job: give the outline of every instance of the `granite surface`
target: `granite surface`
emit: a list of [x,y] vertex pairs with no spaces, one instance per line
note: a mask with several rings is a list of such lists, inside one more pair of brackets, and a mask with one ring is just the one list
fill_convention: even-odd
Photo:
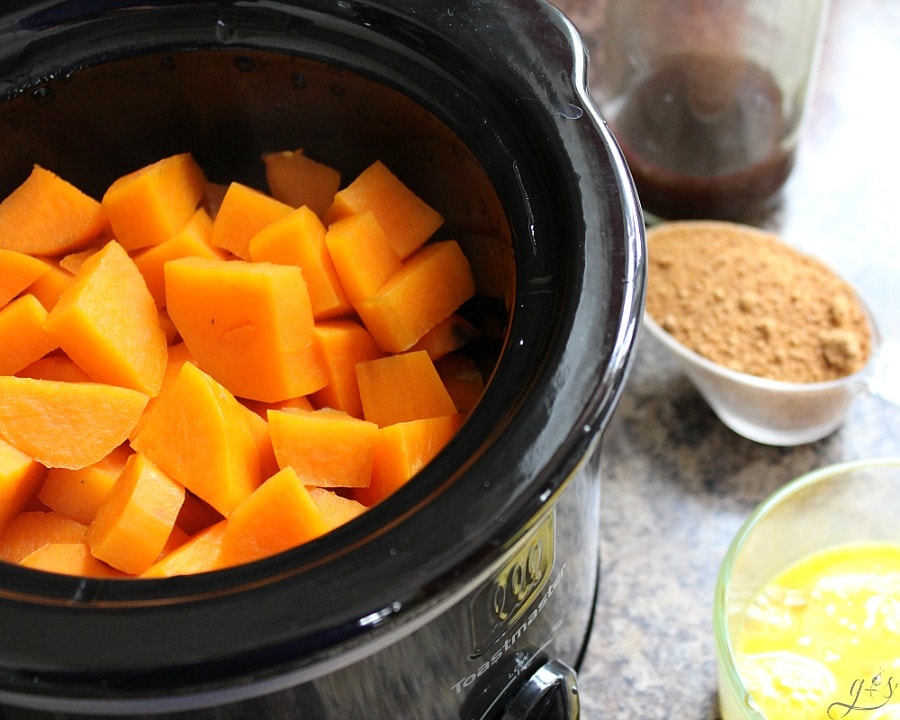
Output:
[[[586,660],[578,676],[583,718],[712,720],[719,717],[712,623],[712,597],[719,566],[733,535],[759,502],[790,479],[833,462],[900,454],[900,236],[895,218],[900,199],[896,168],[900,160],[900,95],[885,85],[900,67],[900,3],[895,0],[833,0],[824,48],[795,171],[787,186],[784,208],[767,223],[787,241],[829,263],[857,288],[872,309],[886,343],[871,387],[855,400],[844,427],[820,442],[788,448],[769,447],[746,440],[724,427],[654,339],[642,333],[622,400],[605,434],[603,445],[602,575],[601,594]],[[600,1],[558,0],[558,4],[592,44]]]

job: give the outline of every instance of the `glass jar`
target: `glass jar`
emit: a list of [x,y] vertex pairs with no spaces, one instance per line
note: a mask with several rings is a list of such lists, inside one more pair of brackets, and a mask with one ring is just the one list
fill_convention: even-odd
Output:
[[596,100],[623,149],[646,213],[664,219],[701,218],[750,221],[764,217],[778,204],[778,194],[792,170],[808,92],[817,61],[828,0],[608,0],[594,56]]

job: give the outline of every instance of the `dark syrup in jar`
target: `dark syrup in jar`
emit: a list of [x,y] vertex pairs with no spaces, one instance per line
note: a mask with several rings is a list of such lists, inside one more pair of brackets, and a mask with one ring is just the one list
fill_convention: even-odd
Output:
[[785,128],[792,123],[782,115],[782,93],[770,72],[748,60],[714,55],[685,54],[673,56],[666,64],[636,86],[617,111],[611,112],[611,123],[630,168],[644,209],[656,216],[668,219],[701,218],[736,220],[749,220],[770,210],[794,163],[794,149],[784,145]]

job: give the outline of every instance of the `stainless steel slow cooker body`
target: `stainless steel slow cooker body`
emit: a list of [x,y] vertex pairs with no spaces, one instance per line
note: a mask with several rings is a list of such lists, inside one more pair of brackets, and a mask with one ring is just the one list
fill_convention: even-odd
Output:
[[643,300],[643,228],[633,187],[618,150],[586,94],[586,54],[573,28],[553,6],[533,0],[366,2],[350,0],[167,2],[65,0],[5,3],[0,15],[0,193],[9,192],[37,161],[96,194],[119,174],[171,152],[192,150],[214,179],[239,177],[254,183],[261,151],[301,147],[351,175],[376,158],[384,161],[447,217],[446,233],[466,239],[473,264],[504,320],[486,393],[457,437],[414,481],[363,517],[306,546],[251,565],[199,576],[153,581],[99,581],[0,566],[0,717],[93,717],[483,718],[578,717],[575,676],[590,627],[599,577],[599,446],[628,371]]

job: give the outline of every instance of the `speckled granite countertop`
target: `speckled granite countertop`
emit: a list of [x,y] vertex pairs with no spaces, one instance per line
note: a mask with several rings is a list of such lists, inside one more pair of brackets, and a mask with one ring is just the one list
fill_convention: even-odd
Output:
[[[711,720],[719,717],[712,626],[712,598],[718,567],[735,532],[760,501],[786,482],[814,468],[847,460],[900,454],[900,366],[896,355],[881,362],[881,386],[856,399],[845,427],[820,442],[791,448],[768,447],[743,439],[721,424],[683,375],[652,339],[643,333],[627,387],[603,442],[602,583],[594,630],[579,678],[583,718]],[[894,0],[833,0],[822,59],[796,168],[788,184],[785,206],[769,224],[788,242],[826,261],[855,286],[872,309],[889,346],[900,341],[900,232],[896,219],[900,196],[897,168],[900,163],[900,95],[888,88],[900,63],[900,4]],[[600,0],[557,0],[557,4],[591,42]]]

